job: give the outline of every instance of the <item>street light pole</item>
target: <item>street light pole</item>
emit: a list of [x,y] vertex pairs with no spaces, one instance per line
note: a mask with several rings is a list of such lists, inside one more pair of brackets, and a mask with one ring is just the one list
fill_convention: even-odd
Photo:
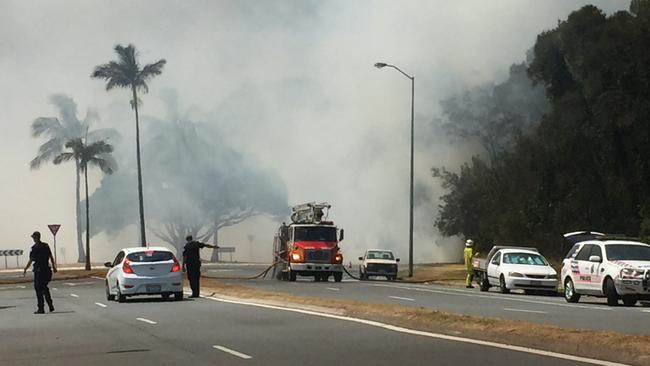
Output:
[[375,63],[374,66],[378,68],[389,67],[393,68],[411,80],[411,125],[410,148],[410,195],[409,218],[409,277],[413,277],[413,238],[414,204],[414,81],[414,77],[404,72],[396,66],[384,63]]

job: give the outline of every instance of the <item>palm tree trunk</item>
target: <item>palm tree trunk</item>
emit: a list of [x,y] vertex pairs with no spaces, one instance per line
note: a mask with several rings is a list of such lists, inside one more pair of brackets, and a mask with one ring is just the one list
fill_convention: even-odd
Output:
[[77,233],[78,255],[77,263],[83,263],[85,259],[84,249],[82,237],[82,224],[80,220],[81,218],[81,213],[80,190],[80,163],[78,159],[75,160],[76,166],[76,225]]
[[86,211],[86,253],[85,270],[91,270],[90,259],[90,234],[89,211],[89,200],[88,187],[87,164],[84,169],[85,185]]
[[138,186],[139,209],[140,221],[140,230],[141,246],[146,247],[146,243],[145,221],[144,214],[143,191],[141,164],[140,141],[139,125],[138,106],[138,102],[136,90],[135,86],[132,86],[133,102],[135,112],[136,122],[136,138],[137,160]]
[[[217,249],[213,249],[210,261],[213,262],[218,262],[219,260],[219,251],[218,253]],[[218,226],[215,222],[215,228],[213,236],[213,243],[214,245],[218,245]]]

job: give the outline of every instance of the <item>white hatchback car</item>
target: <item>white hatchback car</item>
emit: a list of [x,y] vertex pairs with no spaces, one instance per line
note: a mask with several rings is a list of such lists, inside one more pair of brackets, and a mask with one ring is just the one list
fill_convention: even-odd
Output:
[[106,294],[107,300],[111,301],[116,299],[120,302],[124,302],[127,297],[138,295],[162,295],[163,299],[168,299],[173,293],[175,300],[183,300],[183,277],[181,266],[174,255],[169,249],[162,247],[133,247],[120,250],[113,262],[106,262],[105,266],[110,268],[106,276]]

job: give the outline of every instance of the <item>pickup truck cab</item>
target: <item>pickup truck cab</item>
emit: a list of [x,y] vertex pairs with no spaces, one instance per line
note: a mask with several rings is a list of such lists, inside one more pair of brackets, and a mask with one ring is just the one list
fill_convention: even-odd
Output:
[[495,247],[489,252],[487,260],[474,260],[474,269],[478,276],[481,291],[486,291],[491,287],[498,287],[502,293],[508,293],[514,289],[520,289],[527,293],[532,292],[542,292],[552,294],[556,294],[558,281],[557,273],[549,264],[547,260],[534,248],[518,247]]
[[580,248],[574,256],[568,258],[564,263],[562,270],[565,298],[567,302],[578,302],[582,294],[607,298],[607,305],[614,306],[618,304],[619,299],[622,299],[625,306],[634,306],[638,300],[650,300],[650,245],[628,238],[618,238],[607,236],[603,236],[596,239],[588,240],[580,243]]
[[398,266],[399,258],[395,258],[392,251],[384,249],[368,249],[363,256],[358,258],[361,262],[359,269],[359,275],[362,280],[366,280],[371,276],[384,276],[389,280],[396,280],[397,278]]

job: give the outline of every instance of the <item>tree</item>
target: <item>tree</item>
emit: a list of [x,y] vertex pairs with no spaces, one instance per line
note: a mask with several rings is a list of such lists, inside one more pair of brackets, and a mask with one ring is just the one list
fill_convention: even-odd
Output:
[[112,174],[117,168],[115,161],[110,154],[113,152],[113,146],[103,141],[97,141],[90,144],[86,145],[80,137],[67,142],[64,146],[72,151],[60,153],[52,162],[57,165],[61,163],[72,160],[79,162],[79,166],[84,175],[85,188],[86,224],[86,248],[85,269],[90,271],[90,226],[89,203],[88,180],[88,169],[89,165],[98,167],[106,174]]
[[132,95],[131,104],[135,112],[136,130],[136,147],[137,165],[139,210],[140,220],[140,231],[141,245],[146,247],[146,240],[144,206],[141,161],[140,138],[138,107],[138,98],[137,91],[145,93],[149,92],[147,82],[154,77],[161,74],[166,61],[162,59],[154,63],[140,67],[137,58],[137,53],[135,48],[131,43],[126,47],[117,44],[114,49],[118,55],[119,60],[110,62],[103,65],[97,66],[91,76],[93,78],[105,79],[107,83],[106,88],[107,91],[115,87],[126,88],[130,88]]
[[[148,214],[151,219],[150,230],[159,238],[180,251],[185,241],[185,236],[190,234],[199,240],[218,240],[218,230],[241,222],[254,215],[286,216],[288,204],[286,188],[280,177],[235,151],[219,134],[206,124],[192,122],[182,119],[178,121],[158,120],[147,134],[148,138],[143,145],[149,153],[143,163],[149,177],[145,197],[148,203]],[[134,169],[127,165],[117,174],[105,177],[91,198],[100,209],[95,217],[94,234],[103,231],[112,236],[130,224],[129,213],[135,211],[134,202],[120,188],[136,180],[131,173]]]
[[[115,129],[105,129],[89,130],[90,124],[95,121],[98,117],[95,113],[89,110],[82,121],[77,116],[77,106],[73,99],[63,94],[55,94],[50,97],[51,101],[59,110],[59,118],[53,117],[38,117],[31,125],[32,136],[36,138],[44,136],[49,139],[40,146],[38,154],[30,163],[31,170],[40,168],[45,163],[51,161],[63,151],[65,142],[86,136],[89,142],[100,140],[116,140],[120,137]],[[76,204],[75,205],[78,253],[78,263],[84,262],[85,258],[82,236],[80,182],[80,161],[75,159],[76,184],[75,189]]]

